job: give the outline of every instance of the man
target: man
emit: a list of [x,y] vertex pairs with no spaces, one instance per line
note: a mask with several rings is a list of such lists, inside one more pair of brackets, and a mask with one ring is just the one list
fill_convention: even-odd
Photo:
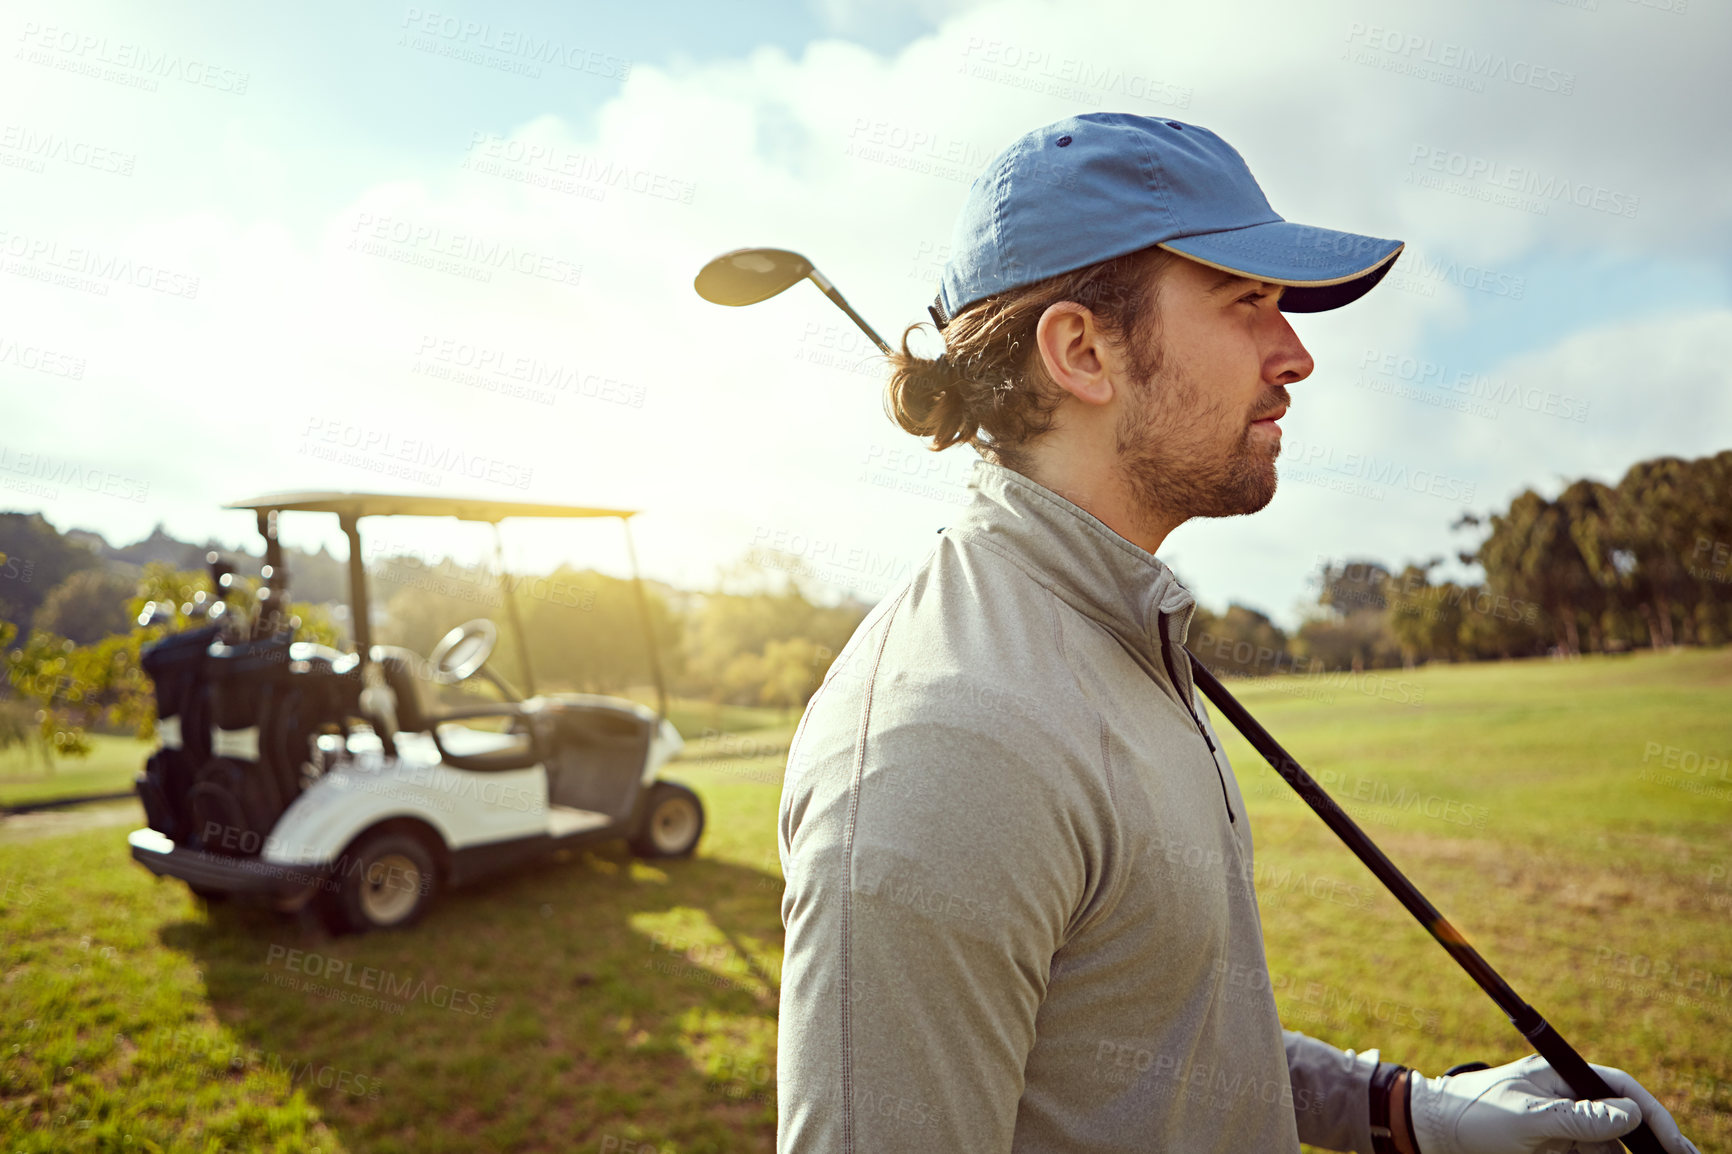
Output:
[[967,440],[980,450],[967,507],[920,569],[866,617],[809,704],[790,753],[779,818],[786,936],[778,1055],[779,1150],[793,1152],[1296,1151],[1301,1140],[1337,1150],[1474,1154],[1578,1148],[1607,1151],[1643,1117],[1677,1154],[1693,1151],[1662,1107],[1624,1072],[1601,1068],[1621,1098],[1579,1103],[1538,1059],[1435,1079],[1280,1028],[1266,973],[1243,800],[1192,681],[1182,646],[1195,601],[1153,554],[1186,518],[1251,513],[1269,503],[1288,393],[1314,366],[1282,312],[1332,310],[1364,294],[1389,270],[1401,243],[1288,224],[1273,212],[1238,154],[1206,128],[1127,115],[1091,113],[1032,132],[997,157],[969,191],[933,314],[947,341],[941,359],[894,354],[888,405],[902,426],[944,447]]

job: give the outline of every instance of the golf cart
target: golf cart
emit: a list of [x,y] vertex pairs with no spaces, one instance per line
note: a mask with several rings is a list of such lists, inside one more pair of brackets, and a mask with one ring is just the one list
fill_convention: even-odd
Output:
[[[561,849],[623,837],[641,857],[678,857],[694,851],[705,817],[696,794],[657,775],[684,743],[666,715],[666,693],[627,522],[629,511],[437,496],[312,492],[270,495],[225,506],[253,510],[265,545],[264,583],[249,621],[227,605],[234,575],[214,552],[207,557],[219,595],[186,608],[203,623],[163,638],[145,651],[141,662],[155,684],[160,744],[136,782],[149,825],[128,835],[133,857],[156,875],[178,877],[206,899],[245,895],[294,911],[314,901],[333,930],[360,931],[408,925],[424,913],[437,893]],[[660,708],[613,697],[572,693],[538,694],[517,608],[506,587],[498,523],[509,517],[621,519]],[[359,519],[371,516],[453,517],[492,526],[502,599],[517,641],[524,693],[486,664],[499,634],[484,617],[453,628],[427,658],[403,648],[373,643]],[[348,540],[353,653],[293,639],[277,519],[289,511],[335,513]],[[499,699],[454,706],[438,705],[439,688],[465,684],[466,693],[491,682]],[[152,605],[140,620],[161,620],[164,608]]]

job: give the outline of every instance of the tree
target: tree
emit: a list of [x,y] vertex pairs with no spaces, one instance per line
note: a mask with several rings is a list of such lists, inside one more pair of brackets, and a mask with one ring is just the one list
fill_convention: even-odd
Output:
[[1694,540],[1689,543],[1686,571],[1694,583],[1695,603],[1691,613],[1699,645],[1720,645],[1732,639],[1732,450],[1728,450],[1689,463]]
[[802,709],[820,685],[831,654],[811,639],[802,637],[767,643],[763,655],[763,683],[758,695],[761,704],[781,707],[785,710]]
[[1490,515],[1491,532],[1474,556],[1487,573],[1487,586],[1507,591],[1509,597],[1535,602],[1549,623],[1557,650],[1567,655],[1580,654],[1579,610],[1597,604],[1602,594],[1570,532],[1570,506],[1549,501],[1530,489],[1517,496],[1506,513]]
[[[147,601],[173,607],[171,624],[137,625],[83,645],[45,630],[33,630],[25,642],[4,651],[7,686],[20,702],[34,709],[35,735],[45,762],[52,766],[52,755],[81,756],[90,752],[87,730],[98,726],[152,736],[155,718],[154,688],[139,659],[143,649],[169,633],[200,624],[188,615],[198,594],[213,597],[207,572],[177,572],[163,562],[148,564],[135,592],[126,604],[126,616],[136,622]],[[292,603],[288,606],[297,640],[334,644],[338,634],[321,607]],[[259,581],[249,578],[234,582],[226,598],[237,619],[248,619],[256,610]],[[0,631],[9,642],[17,633],[9,627]]]
[[[802,638],[811,644],[805,653],[814,687],[865,615],[865,608],[851,602],[829,607],[814,603],[795,585],[776,592],[731,593],[716,591],[698,597],[687,617],[683,636],[684,674],[679,684],[686,693],[736,704],[760,703],[765,692],[776,693],[771,681],[791,663],[786,650],[770,661],[770,645]],[[800,680],[784,673],[794,684]]]
[[1260,676],[1293,671],[1293,660],[1286,633],[1262,612],[1238,603],[1230,603],[1225,613],[1217,616],[1199,605],[1192,619],[1187,635],[1189,647],[1216,675]]
[[1298,655],[1329,670],[1349,668],[1356,673],[1375,667],[1395,665],[1401,658],[1400,646],[1389,628],[1388,593],[1391,576],[1389,570],[1376,561],[1350,560],[1339,563],[1327,562],[1321,575],[1318,603],[1324,612],[1306,618],[1294,639]]
[[[8,737],[35,741],[46,768],[52,769],[52,753],[81,755],[89,751],[81,729],[66,727],[59,712],[81,702],[85,687],[74,673],[73,643],[41,632],[32,634],[23,645],[5,650],[4,659],[7,687],[22,708],[15,712],[13,722],[4,727]],[[0,637],[9,643],[18,633],[10,623],[0,623]]]
[[644,621],[644,602],[664,676],[677,679],[682,667],[681,623],[664,594],[646,582],[643,603],[632,580],[562,567],[548,575],[496,573],[484,567],[459,566],[447,559],[428,567],[416,559],[393,558],[377,567],[371,587],[386,606],[385,622],[378,632],[379,642],[400,645],[427,656],[447,632],[470,619],[487,618],[500,630],[499,643],[487,667],[514,684],[523,681],[522,655],[511,618],[513,608],[520,617],[538,692],[562,689],[605,694],[650,684],[653,679]]
[[1564,575],[1572,590],[1572,606],[1588,627],[1590,649],[1604,653],[1606,630],[1618,612],[1617,589],[1620,581],[1614,527],[1621,500],[1615,489],[1585,478],[1567,486],[1555,503],[1567,534],[1581,561],[1580,567],[1566,562]]
[[1732,541],[1732,450],[1688,463],[1672,456],[1633,464],[1616,487],[1621,500],[1616,528],[1620,544],[1634,563],[1627,585],[1648,627],[1653,647],[1701,643],[1704,627],[1711,636],[1724,636],[1721,610],[1728,600],[1726,582],[1713,580],[1713,571],[1697,561],[1705,555],[1710,558]]
[[1536,655],[1544,652],[1545,646],[1537,605],[1482,584],[1474,584],[1462,588],[1463,611],[1457,634],[1460,650],[1468,660],[1505,659]]
[[127,632],[132,624],[126,605],[134,595],[136,582],[111,571],[100,569],[86,569],[75,572],[50,592],[34,616],[32,624],[35,629],[64,637],[79,645],[90,644],[110,635]]
[[1422,565],[1407,564],[1400,575],[1391,580],[1389,589],[1390,631],[1401,647],[1404,666],[1409,668],[1436,658],[1456,659],[1462,651],[1461,634],[1467,589],[1453,582],[1432,585],[1429,572],[1443,561],[1434,557]]
[[100,559],[87,548],[66,539],[38,513],[0,513],[0,553],[6,560],[0,567],[0,618],[17,624],[21,629],[31,621],[46,595],[76,571],[99,567]]

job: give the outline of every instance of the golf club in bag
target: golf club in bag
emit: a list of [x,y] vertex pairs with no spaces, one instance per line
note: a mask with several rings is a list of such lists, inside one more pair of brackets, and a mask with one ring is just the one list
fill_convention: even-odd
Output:
[[[1487,994],[1521,1034],[1581,1099],[1602,1099],[1617,1096],[1586,1060],[1494,970],[1346,813],[1225,688],[1195,655],[1186,650],[1198,688],[1446,951]],[[809,278],[888,355],[890,348],[805,256],[787,250],[749,247],[724,253],[705,265],[693,282],[699,295],[714,303],[741,307],[768,299]],[[1620,1140],[1635,1154],[1666,1154],[1645,1120]]]

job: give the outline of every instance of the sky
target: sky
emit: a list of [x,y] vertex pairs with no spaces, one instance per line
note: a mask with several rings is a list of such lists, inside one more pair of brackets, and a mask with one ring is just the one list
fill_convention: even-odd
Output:
[[[1290,318],[1317,365],[1292,391],[1275,499],[1257,515],[1185,524],[1159,550],[1206,607],[1251,604],[1291,629],[1315,594],[1319,560],[1453,561],[1479,538],[1453,524],[1585,475],[1613,483],[1636,460],[1732,448],[1732,155],[1723,126],[1732,7],[1695,0],[1533,0],[1126,3],[813,0],[806,3],[137,5],[73,1],[0,6],[10,48],[0,86],[0,506],[131,543],[160,523],[178,537],[257,549],[251,517],[222,504],[281,490],[406,491],[631,508],[643,571],[685,588],[709,588],[742,559],[875,602],[918,565],[965,502],[972,449],[933,454],[883,415],[884,367],[860,333],[809,283],[747,310],[700,300],[691,279],[717,253],[760,244],[804,252],[886,336],[925,319],[970,182],[1022,132],[1085,111],[1126,111],[1208,126],[1235,146],[1286,219],[1407,242],[1391,277],[1349,308]],[[512,567],[624,564],[616,532],[526,522],[505,527]],[[405,551],[481,555],[487,537],[427,520],[363,524]],[[347,553],[330,516],[284,516],[285,541]]]

